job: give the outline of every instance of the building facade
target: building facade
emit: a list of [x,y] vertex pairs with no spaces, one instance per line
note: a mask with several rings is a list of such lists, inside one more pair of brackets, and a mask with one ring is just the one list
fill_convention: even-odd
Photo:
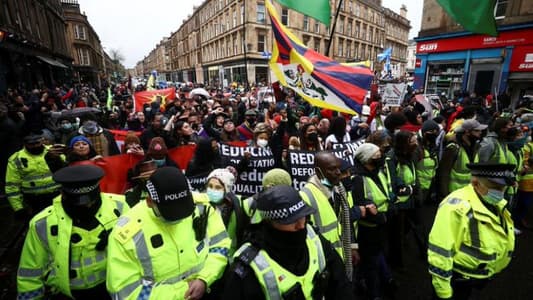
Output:
[[469,91],[484,96],[488,94],[494,94],[498,95],[507,94],[511,96],[511,100],[515,101],[524,94],[533,93],[533,1],[525,0],[497,0],[494,9],[494,14],[498,28],[498,36],[494,37],[476,34],[466,31],[458,24],[452,20],[438,4],[435,0],[424,0],[424,13],[422,19],[421,29],[416,39],[417,43],[415,69],[415,89],[424,89],[427,94],[444,94],[452,98],[454,91]]
[[416,62],[416,41],[412,40],[409,40],[407,50],[407,56],[406,71],[409,75],[409,77],[412,77],[414,73]]
[[80,6],[77,0],[61,0],[67,26],[66,31],[67,42],[70,47],[71,56],[73,57],[74,81],[80,83],[84,83],[101,86],[102,78],[106,78],[105,59],[104,52],[98,35],[91,25],[86,15],[81,12]]
[[[173,81],[182,81],[203,82],[208,84],[227,86],[233,82],[244,83],[267,83],[271,81],[268,65],[273,39],[269,17],[263,0],[206,0],[199,6],[194,8],[192,13],[170,37],[170,67]],[[409,27],[409,21],[401,16],[383,8],[380,0],[343,0],[331,46],[328,55],[337,61],[346,62],[369,60],[373,69],[379,70],[383,67],[376,60],[376,55],[382,51],[387,43],[395,49],[393,60],[401,72],[405,69],[405,57]],[[274,3],[282,22],[311,49],[326,54],[331,34],[330,28],[313,19]],[[392,26],[400,27],[406,32],[386,34],[386,24],[397,24]],[[333,16],[340,0],[332,0],[331,4]],[[145,63],[143,71],[145,75],[150,72]],[[141,71],[140,61],[136,68]]]
[[383,8],[383,12],[385,19],[385,43],[384,48],[392,48],[391,57],[391,75],[395,78],[400,78],[405,76],[407,71],[407,56],[408,58],[407,50],[409,45],[408,40],[409,32],[411,28],[409,20],[406,19],[407,10],[406,6],[402,4],[400,11],[400,15],[387,8]]
[[66,37],[66,24],[60,0],[39,1],[35,0],[5,0],[0,2],[0,94],[4,93],[9,87],[28,89],[47,86],[51,87],[63,83],[69,83],[71,75],[69,70],[72,60]]

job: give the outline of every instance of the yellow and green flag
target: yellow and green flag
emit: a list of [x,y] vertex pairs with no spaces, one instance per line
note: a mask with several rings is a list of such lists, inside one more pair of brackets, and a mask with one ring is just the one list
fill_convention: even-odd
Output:
[[496,0],[437,0],[438,2],[449,15],[457,22],[465,28],[465,29],[474,33],[490,35],[491,36],[497,36],[496,21],[495,23],[494,12]]
[[330,25],[331,9],[329,0],[275,0],[284,6],[288,8],[292,9],[301,13],[317,20],[328,26]]

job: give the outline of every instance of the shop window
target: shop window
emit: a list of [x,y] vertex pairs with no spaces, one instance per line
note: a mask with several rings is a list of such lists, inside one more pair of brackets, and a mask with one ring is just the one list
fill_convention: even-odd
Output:
[[509,1],[507,0],[497,0],[495,7],[494,14],[495,18],[497,19],[501,19],[505,18],[507,7]]
[[464,77],[464,62],[459,63],[449,62],[450,63],[429,64],[428,69],[428,73],[427,84],[425,90],[427,94],[436,94],[440,95],[443,93],[448,97],[453,97],[453,91],[462,90],[462,85]]

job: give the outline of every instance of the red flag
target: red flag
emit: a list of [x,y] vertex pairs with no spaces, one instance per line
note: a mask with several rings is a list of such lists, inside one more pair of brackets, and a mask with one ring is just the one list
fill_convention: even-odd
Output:
[[180,169],[185,170],[187,169],[188,165],[188,164],[192,159],[193,158],[196,147],[196,145],[186,145],[184,146],[180,146],[169,150],[168,152],[168,156],[178,165]]
[[114,138],[118,147],[121,151],[122,152],[124,144],[125,139],[128,133],[131,132],[133,132],[138,138],[141,134],[141,132],[130,131],[124,130],[109,130],[114,136]]
[[151,103],[156,101],[158,96],[161,97],[161,101],[160,106],[163,111],[167,100],[172,100],[176,98],[175,88],[173,87],[171,88],[156,90],[137,92],[134,94],[135,104],[135,111],[143,111],[143,105],[146,103]]

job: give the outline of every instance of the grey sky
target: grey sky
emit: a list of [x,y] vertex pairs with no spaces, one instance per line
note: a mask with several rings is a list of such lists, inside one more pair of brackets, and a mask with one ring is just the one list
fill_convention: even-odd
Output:
[[[165,36],[176,30],[187,16],[192,13],[193,5],[200,5],[205,0],[131,0],[127,1],[121,0],[79,0],[82,12],[86,13],[90,22],[98,34],[106,50],[117,49],[125,56],[125,67],[133,67],[141,59]],[[401,5],[406,4],[408,11],[407,17],[411,22],[412,28],[409,37],[411,38],[417,35],[419,30],[422,11],[423,0],[383,0],[383,5],[398,13]]]

